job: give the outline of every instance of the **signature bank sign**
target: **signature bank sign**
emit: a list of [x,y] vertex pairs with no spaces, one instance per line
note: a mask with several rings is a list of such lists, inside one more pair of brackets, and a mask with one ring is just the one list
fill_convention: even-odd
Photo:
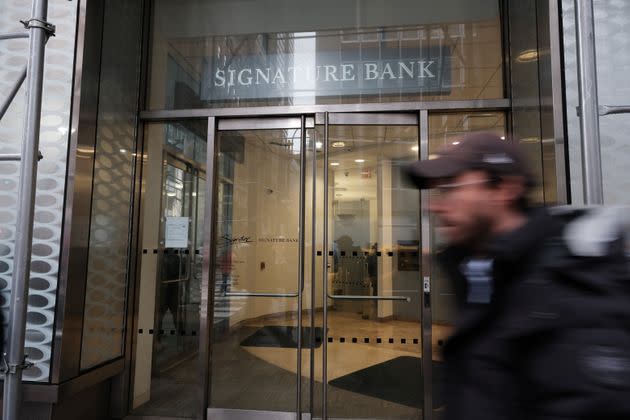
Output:
[[201,99],[208,101],[243,99],[286,98],[322,96],[341,96],[414,93],[428,95],[450,95],[451,77],[451,49],[447,46],[434,46],[423,48],[401,48],[361,49],[361,56],[373,58],[353,59],[347,55],[358,55],[358,51],[346,52],[346,60],[340,52],[322,52],[314,53],[299,52],[254,56],[229,56],[205,62],[201,89]]

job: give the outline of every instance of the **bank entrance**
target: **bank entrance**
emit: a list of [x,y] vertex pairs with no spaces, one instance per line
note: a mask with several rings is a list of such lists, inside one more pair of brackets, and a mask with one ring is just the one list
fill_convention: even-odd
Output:
[[[211,115],[203,119],[170,119],[147,123],[145,144],[168,144],[173,133],[188,139],[189,149],[208,151],[204,166],[187,170],[196,190],[187,192],[197,218],[170,215],[171,207],[160,210],[160,241],[186,241],[186,248],[176,251],[158,250],[160,272],[153,274],[160,287],[144,298],[154,303],[152,319],[144,319],[154,327],[150,342],[141,347],[148,334],[138,334],[134,388],[135,414],[146,416],[204,417],[212,419],[279,418],[438,418],[445,407],[441,390],[443,370],[440,348],[452,329],[453,290],[432,262],[432,249],[438,245],[429,216],[422,211],[430,196],[417,190],[404,178],[403,167],[420,158],[427,159],[438,149],[461,138],[468,131],[487,130],[505,136],[505,117],[502,103],[490,108],[340,112],[315,112],[260,115]],[[186,261],[177,273],[178,294],[167,293],[174,281],[164,269],[169,261]],[[162,160],[163,180],[171,179],[175,170],[171,159]],[[162,181],[163,194],[169,195],[168,184]],[[195,143],[205,135],[205,145]]]

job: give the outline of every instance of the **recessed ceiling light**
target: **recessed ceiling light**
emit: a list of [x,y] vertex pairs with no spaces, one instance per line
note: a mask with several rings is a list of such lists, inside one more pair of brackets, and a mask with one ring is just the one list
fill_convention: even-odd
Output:
[[316,141],[316,147],[317,149],[321,149],[323,147],[323,143],[318,141],[317,143]]
[[332,162],[331,161],[330,166],[338,166],[341,164],[338,162]]
[[126,153],[126,149],[120,149],[121,154],[122,153]]
[[501,140],[505,140],[505,136],[501,136],[500,138]]
[[411,149],[412,151],[417,152],[419,149],[419,147],[417,146],[412,146]]
[[341,148],[345,147],[345,143],[341,141],[336,141],[331,144],[331,146],[334,148]]
[[359,163],[363,163],[366,161],[363,159],[355,159],[354,162]]
[[530,62],[535,61],[537,60],[539,55],[537,50],[535,49],[531,49],[523,51],[517,56],[516,61],[521,62]]
[[458,141],[456,141],[451,143],[454,145],[457,145],[461,143]]

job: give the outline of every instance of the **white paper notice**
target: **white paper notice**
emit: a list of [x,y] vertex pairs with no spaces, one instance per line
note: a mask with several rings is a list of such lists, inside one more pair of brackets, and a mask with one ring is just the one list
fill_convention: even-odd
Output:
[[187,217],[167,217],[165,225],[165,248],[188,248],[189,217]]

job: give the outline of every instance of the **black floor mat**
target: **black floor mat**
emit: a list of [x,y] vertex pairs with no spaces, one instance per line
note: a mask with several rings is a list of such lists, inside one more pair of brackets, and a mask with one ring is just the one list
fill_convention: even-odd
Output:
[[[241,342],[241,346],[266,347],[297,348],[297,337],[298,339],[297,327],[291,326],[264,326]],[[302,328],[302,348],[311,348],[311,330],[309,326]],[[313,348],[317,348],[321,346],[323,337],[322,328],[316,327],[314,330],[314,339]]]
[[[421,358],[406,356],[402,356],[352,373],[328,382],[331,385],[346,390],[404,405],[418,408],[422,408],[423,398],[423,388],[421,372]],[[444,405],[443,396],[441,389],[444,368],[442,363],[434,361],[432,373],[433,377],[433,409],[438,408]]]

